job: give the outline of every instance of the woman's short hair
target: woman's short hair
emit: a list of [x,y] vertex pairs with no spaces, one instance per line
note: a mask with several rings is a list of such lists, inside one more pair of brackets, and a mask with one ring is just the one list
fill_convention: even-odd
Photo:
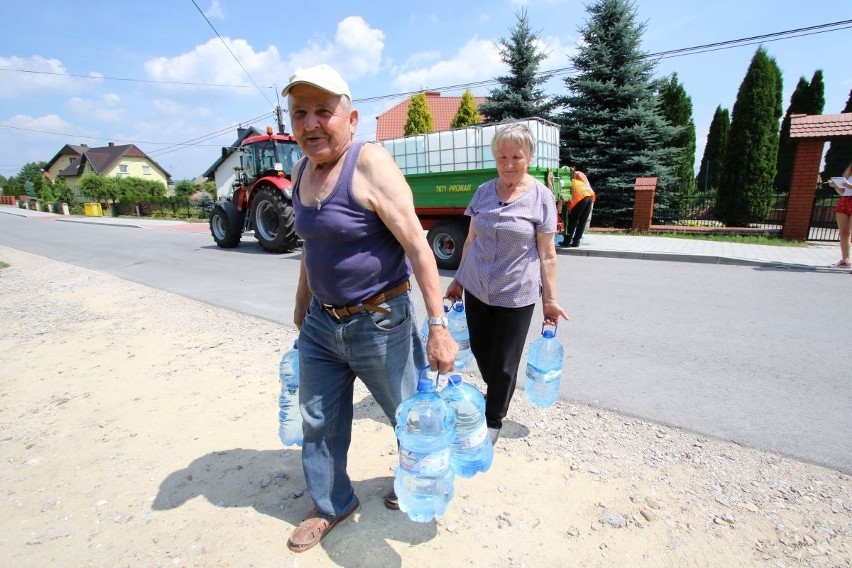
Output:
[[509,142],[519,143],[525,149],[531,161],[535,154],[536,142],[531,130],[526,124],[519,122],[515,122],[498,129],[491,143],[492,154],[496,155],[499,149],[504,143]]

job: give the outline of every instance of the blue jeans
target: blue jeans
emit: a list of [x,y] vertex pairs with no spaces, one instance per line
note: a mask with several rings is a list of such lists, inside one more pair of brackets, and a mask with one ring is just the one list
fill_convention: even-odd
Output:
[[323,310],[317,299],[312,300],[301,328],[298,343],[300,362],[300,406],[303,422],[302,462],[308,490],[319,513],[333,518],[347,512],[355,505],[356,497],[347,470],[347,457],[352,432],[354,385],[356,376],[361,379],[391,422],[395,427],[395,413],[399,404],[416,392],[418,370],[426,364],[418,333],[410,291],[380,305],[390,310],[389,315],[367,312],[338,320]]

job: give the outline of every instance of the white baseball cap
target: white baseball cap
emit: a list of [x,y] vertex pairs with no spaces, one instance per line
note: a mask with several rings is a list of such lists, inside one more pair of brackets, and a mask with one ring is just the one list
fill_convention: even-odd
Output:
[[299,84],[309,84],[323,90],[335,95],[345,95],[351,99],[351,94],[348,85],[339,73],[329,65],[325,64],[320,64],[315,66],[296,70],[290,77],[288,84],[282,89],[282,96],[286,96],[291,88]]

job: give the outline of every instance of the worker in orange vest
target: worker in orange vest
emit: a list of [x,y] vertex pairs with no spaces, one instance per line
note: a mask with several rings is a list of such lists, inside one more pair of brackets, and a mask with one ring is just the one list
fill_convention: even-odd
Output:
[[595,193],[592,189],[587,177],[583,172],[574,169],[573,174],[571,202],[570,200],[569,207],[568,223],[566,236],[563,242],[563,246],[572,247],[579,247],[588,220],[596,197]]

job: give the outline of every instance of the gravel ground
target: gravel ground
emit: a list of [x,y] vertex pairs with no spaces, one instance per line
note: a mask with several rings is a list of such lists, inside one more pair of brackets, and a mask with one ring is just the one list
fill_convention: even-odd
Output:
[[446,516],[430,524],[413,523],[381,506],[381,497],[389,488],[396,455],[388,423],[359,382],[356,391],[356,416],[349,468],[363,507],[357,516],[336,528],[317,549],[295,556],[286,550],[286,536],[310,508],[296,451],[280,448],[272,422],[278,382],[272,371],[296,330],[1,246],[0,259],[12,265],[0,271],[0,432],[0,548],[20,566],[488,566],[852,566],[852,482],[844,473],[688,432],[565,401],[543,411],[527,404],[521,391],[516,395],[490,471],[470,480],[456,480],[456,495]]

